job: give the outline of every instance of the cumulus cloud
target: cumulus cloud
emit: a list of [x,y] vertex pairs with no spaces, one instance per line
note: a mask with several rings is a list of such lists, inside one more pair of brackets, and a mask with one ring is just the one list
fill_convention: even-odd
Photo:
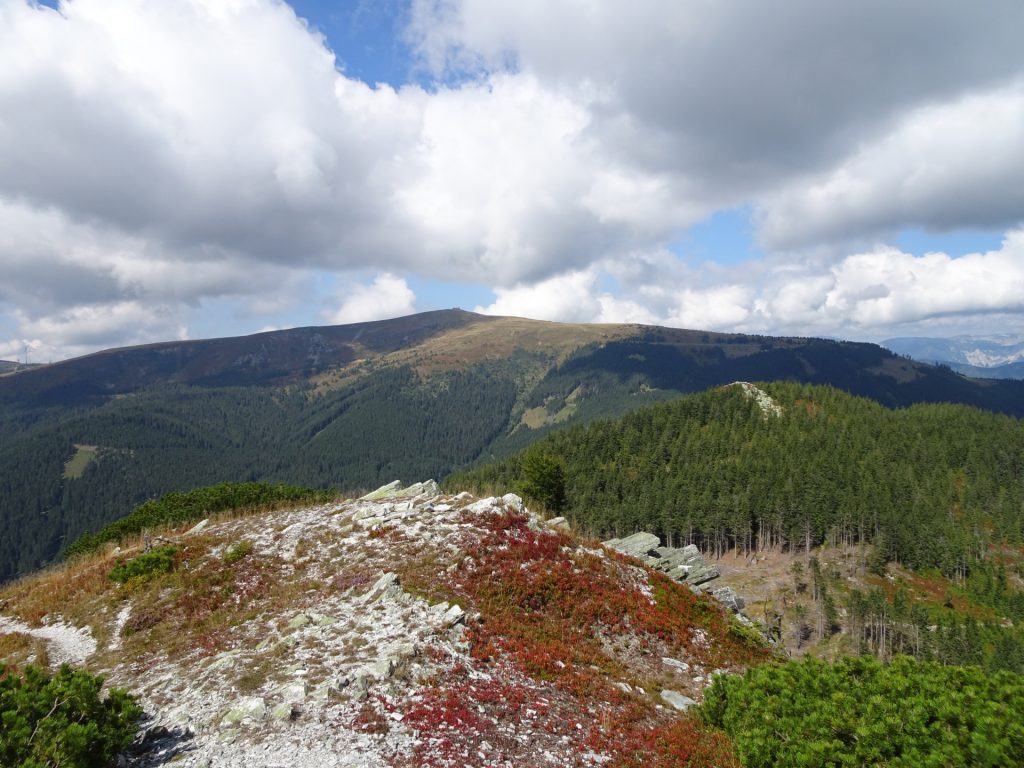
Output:
[[496,300],[488,306],[477,306],[474,311],[491,315],[524,317],[564,322],[629,323],[652,324],[660,319],[638,300],[618,297],[607,291],[598,291],[597,287],[601,273],[600,269],[592,267],[587,269],[560,274],[534,284],[522,284],[508,288],[496,288]]
[[586,136],[593,94],[549,87],[536,79],[503,73],[430,92],[415,86],[373,88],[341,74],[325,44],[284,3],[256,0],[226,4],[209,0],[172,4],[152,1],[72,0],[59,13],[23,0],[0,0],[0,201],[11,233],[0,258],[22,270],[5,297],[24,304],[27,284],[39,303],[21,307],[28,313],[137,300],[158,284],[167,300],[194,305],[212,296],[265,294],[286,272],[314,269],[337,271],[374,267],[452,280],[479,280],[507,286],[545,278],[637,244],[705,214],[708,209],[678,200],[664,179],[624,167]]
[[[943,326],[955,320],[965,327],[977,327],[988,317],[998,317],[1000,326],[1024,332],[1024,229],[1010,232],[999,250],[956,257],[938,252],[917,256],[883,245],[832,261],[805,259],[742,265],[699,281],[680,271],[681,280],[666,279],[643,270],[623,271],[613,262],[560,275],[541,282],[497,290],[496,302],[475,311],[574,322],[633,322],[699,329],[843,336],[878,340],[898,328]],[[617,294],[599,289],[602,277],[616,271],[619,281]],[[657,264],[665,255],[653,253],[635,260]]]
[[[800,276],[773,290],[767,299],[766,318],[788,321],[789,317],[804,317],[811,325],[838,327],[850,325],[868,330],[955,315],[977,315],[996,312],[1019,312],[1024,310],[1024,230],[1011,232],[998,251],[970,254],[955,259],[941,252],[915,256],[882,246],[870,252],[847,256],[822,276]],[[807,289],[799,296],[794,287]]]
[[24,348],[31,350],[31,362],[44,362],[85,354],[99,349],[147,343],[157,340],[188,339],[189,335],[184,312],[180,305],[169,303],[156,304],[142,301],[120,301],[101,305],[76,305],[41,316],[31,316],[16,308],[11,314],[19,327],[20,338],[6,339],[0,345],[0,357],[15,354],[20,357]]
[[344,297],[337,311],[327,313],[326,318],[334,324],[343,324],[379,320],[414,314],[416,297],[404,279],[389,273],[383,273],[376,276],[370,285],[354,285]]
[[1009,228],[1024,222],[1024,116],[1024,79],[1007,87],[908,112],[881,140],[864,146],[823,175],[791,182],[762,200],[761,243],[772,249],[800,247],[820,242],[862,237],[878,232],[896,230],[908,222],[940,231],[958,228]]
[[777,182],[777,177],[829,166],[878,134],[908,109],[955,99],[970,90],[998,84],[1022,73],[1018,31],[1024,23],[1024,7],[1013,0],[998,0],[983,12],[963,3],[914,0],[897,4],[879,0],[839,5],[806,0],[787,0],[768,4],[735,0],[637,0],[628,4],[583,4],[570,0],[414,0],[411,33],[425,61],[437,71],[489,71],[512,68],[565,88],[589,82],[599,96],[601,106],[593,130],[610,149],[633,163],[661,170],[670,169],[698,183],[704,196],[742,195]]
[[[860,258],[884,251],[887,262],[928,258],[866,248],[901,227],[1014,229],[1023,221],[1024,63],[1018,51],[1024,6],[1016,0],[993,0],[984,10],[959,2],[865,0],[840,6],[805,0],[761,4],[734,0],[639,0],[630,4],[581,4],[575,0],[411,0],[407,39],[435,81],[426,85],[370,86],[344,74],[326,41],[280,0],[64,0],[58,13],[28,0],[0,0],[0,301],[21,340],[42,340],[60,356],[98,344],[160,339],[215,302],[236,301],[260,328],[309,289],[310,274],[380,273],[346,298],[330,319],[341,322],[412,311],[416,301],[402,275],[488,284],[497,298],[485,311],[559,319],[671,323],[714,328],[862,328],[934,315],[896,275],[849,290]],[[768,261],[737,274],[685,266],[664,248],[717,209],[752,206]],[[914,260],[918,281],[968,267]]]
[[[1004,328],[1009,316],[1012,329],[1024,332],[1024,231],[1010,231],[999,250],[954,257],[938,252],[917,256],[883,245],[830,262],[814,260],[780,260],[770,264],[747,265],[719,274],[716,280],[697,286],[661,281],[626,284],[619,301],[633,302],[658,324],[691,328],[840,336],[881,340],[894,329],[948,325],[954,319],[965,327],[979,327],[987,317],[997,317]],[[594,299],[585,296],[579,300],[582,306],[593,306]],[[598,320],[602,315],[592,310],[589,320]]]
[[596,275],[591,269],[558,275],[533,284],[522,284],[507,288],[496,288],[496,300],[489,306],[477,306],[474,311],[492,315],[524,317],[565,322],[589,322],[595,320],[600,311],[600,303],[594,294]]

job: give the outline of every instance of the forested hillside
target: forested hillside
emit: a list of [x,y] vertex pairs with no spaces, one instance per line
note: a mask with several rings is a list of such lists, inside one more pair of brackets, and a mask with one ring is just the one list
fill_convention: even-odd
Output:
[[[947,370],[899,358],[877,346],[815,339],[775,338],[623,325],[571,325],[443,311],[372,323],[281,331],[239,338],[167,343],[106,352],[0,377],[0,581],[44,563],[83,532],[95,530],[156,495],[221,482],[269,481],[323,488],[370,488],[395,479],[438,479],[482,460],[508,455],[559,428],[622,415],[637,408],[740,379],[783,379],[829,384],[893,407],[922,402],[957,401],[1012,414],[1024,413],[1024,382],[972,381]],[[722,528],[719,541],[732,540]]]
[[565,513],[576,525],[603,537],[643,530],[653,531],[669,541],[693,542],[716,554],[734,546],[746,550],[778,545],[807,549],[826,543],[874,543],[881,558],[917,568],[935,567],[947,574],[963,573],[992,541],[1021,542],[1024,519],[1024,432],[1018,420],[956,405],[917,405],[895,411],[829,387],[774,382],[762,387],[781,407],[781,412],[766,411],[741,385],[718,388],[631,413],[618,420],[567,429],[545,438],[526,452],[451,479],[452,486],[511,485],[526,480],[531,463],[555,465],[564,476]]
[[[268,481],[319,487],[363,488],[383,477],[441,477],[474,459],[503,429],[516,392],[510,382],[496,381],[479,372],[454,373],[436,380],[433,388],[419,386],[407,368],[384,371],[367,379],[363,386],[310,399],[309,393],[255,388],[206,389],[183,387],[145,392],[37,429],[0,449],[0,514],[7,532],[0,539],[0,579],[36,567],[85,532],[96,530],[152,496],[222,482]],[[92,448],[80,473],[72,477],[69,461],[87,445]]]
[[[755,387],[738,383],[637,411],[622,418],[557,432],[519,454],[447,480],[450,487],[481,490],[512,486],[568,517],[581,530],[605,538],[646,530],[673,544],[694,542],[713,555],[732,554],[723,562],[739,573],[735,587],[749,599],[753,595],[766,628],[795,652],[825,655],[870,654],[884,661],[899,653],[949,665],[967,664],[1024,674],[1024,430],[1018,420],[962,406],[921,404],[895,411],[829,387],[774,383]],[[778,561],[791,565],[779,574]]]

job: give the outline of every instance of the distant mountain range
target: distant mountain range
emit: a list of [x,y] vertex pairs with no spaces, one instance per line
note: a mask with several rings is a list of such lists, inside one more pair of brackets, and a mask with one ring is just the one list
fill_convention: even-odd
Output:
[[986,336],[965,335],[947,338],[907,337],[894,338],[882,342],[883,346],[899,354],[908,356],[919,361],[943,364],[964,375],[980,378],[1024,379],[1024,337],[1012,333]]
[[112,350],[0,377],[0,580],[38,566],[84,532],[102,526],[154,495],[225,481],[268,481],[347,489],[370,488],[397,478],[440,478],[485,459],[506,455],[565,425],[618,416],[644,405],[735,381],[789,380],[830,385],[895,408],[921,402],[956,402],[1017,416],[1024,414],[1024,382],[969,380],[951,371],[899,357],[877,345],[806,338],[773,338],[632,325],[576,325],[477,315],[454,309],[371,323],[277,331],[236,338],[172,342]]

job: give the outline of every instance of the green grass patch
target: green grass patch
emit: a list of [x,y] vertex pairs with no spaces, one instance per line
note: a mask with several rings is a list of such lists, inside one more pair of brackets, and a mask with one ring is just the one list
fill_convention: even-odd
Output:
[[247,540],[243,540],[230,547],[226,552],[224,556],[224,562],[229,565],[239,561],[249,555],[253,551],[253,546],[251,542]]
[[99,448],[93,445],[75,444],[76,453],[65,463],[63,474],[63,479],[76,479],[80,478],[90,463],[96,458]]

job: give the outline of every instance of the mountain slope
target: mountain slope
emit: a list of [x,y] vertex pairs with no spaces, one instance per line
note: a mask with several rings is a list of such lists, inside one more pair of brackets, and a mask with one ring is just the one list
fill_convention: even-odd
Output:
[[161,532],[172,547],[143,554],[138,541],[27,579],[0,591],[0,655],[13,663],[66,656],[136,693],[151,719],[130,766],[324,766],[633,766],[637,754],[652,768],[686,765],[737,766],[727,739],[680,712],[701,698],[715,671],[736,670],[768,658],[767,651],[706,596],[536,518],[513,496],[475,500],[467,494],[443,497],[429,482],[400,491],[384,489],[365,498],[216,521],[189,531]]
[[947,574],[964,573],[992,541],[1019,544],[1024,538],[1024,435],[1018,420],[960,406],[923,404],[895,411],[832,388],[774,382],[759,389],[749,384],[712,390],[634,412],[617,420],[568,429],[551,435],[521,454],[449,480],[463,487],[516,486],[540,476],[538,455],[559,466],[564,476],[565,515],[582,528],[600,536],[619,536],[646,529],[669,541],[684,540],[719,554],[730,548],[747,551],[778,546],[806,550],[824,543],[877,543],[882,561],[892,559],[917,568],[938,568]]
[[320,487],[371,488],[395,476],[443,476],[487,457],[506,455],[563,426],[620,415],[638,407],[739,379],[788,379],[830,384],[891,406],[951,400],[1018,415],[1024,408],[1024,382],[972,381],[945,370],[901,359],[876,346],[811,339],[755,337],[628,325],[573,325],[483,316],[452,310],[371,323],[280,331],[241,338],[169,343],[104,352],[0,378],[0,526],[0,580],[35,568],[85,531],[98,528],[154,495],[224,481],[269,481]]

